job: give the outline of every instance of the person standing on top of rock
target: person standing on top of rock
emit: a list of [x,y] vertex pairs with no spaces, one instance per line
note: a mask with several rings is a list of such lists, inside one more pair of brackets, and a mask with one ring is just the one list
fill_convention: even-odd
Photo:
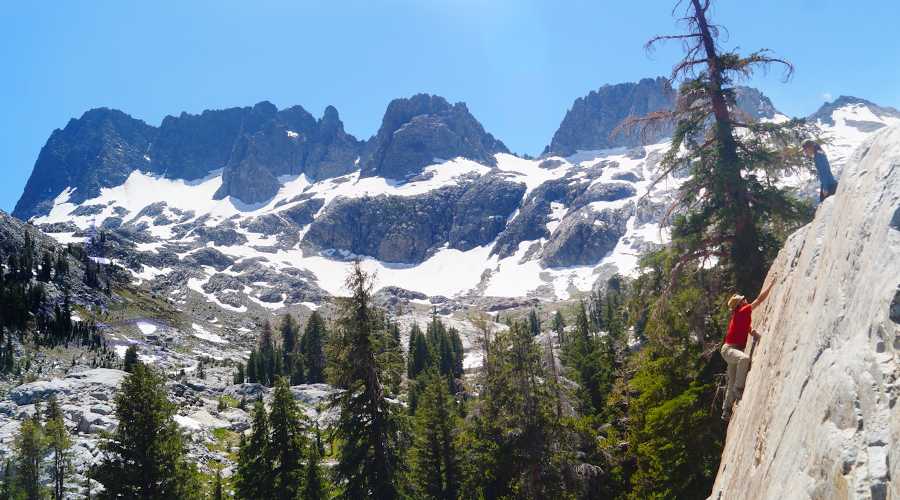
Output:
[[752,311],[764,301],[774,285],[777,278],[777,273],[773,273],[772,281],[752,303],[748,303],[744,296],[736,294],[729,299],[728,306],[734,312],[725,342],[721,349],[721,354],[727,362],[727,387],[722,418],[727,421],[731,418],[733,404],[741,399],[747,375],[750,365],[750,357],[744,353],[748,335],[752,335],[757,342],[761,335],[754,329],[751,329]]
[[801,142],[801,149],[807,154],[814,156],[814,162],[820,181],[820,203],[829,196],[833,195],[837,188],[837,181],[832,175],[827,157],[819,144],[811,139],[807,139]]

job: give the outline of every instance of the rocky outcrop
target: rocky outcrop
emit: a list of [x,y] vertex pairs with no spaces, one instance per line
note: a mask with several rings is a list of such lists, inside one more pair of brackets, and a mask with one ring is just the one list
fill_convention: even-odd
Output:
[[[674,101],[664,93],[665,78],[657,77],[656,79],[646,78],[636,83],[626,83],[614,85],[605,85],[596,91],[591,91],[586,97],[576,99],[560,125],[544,154],[568,157],[578,150],[596,150],[622,146],[634,147],[641,144],[640,138],[621,134],[615,139],[611,138],[611,134],[621,121],[630,116],[642,116],[650,112],[673,107]],[[664,137],[666,131],[662,132],[654,140]]]
[[767,301],[754,314],[754,327],[762,333],[742,400],[735,410],[711,499],[834,498],[884,499],[900,497],[900,414],[898,378],[900,371],[900,188],[900,126],[892,126],[868,137],[847,163],[836,196],[827,199],[819,208],[814,221],[790,237],[770,269],[778,273],[777,284]]
[[634,214],[634,202],[629,202],[621,209],[604,209],[598,213],[589,206],[585,206],[567,215],[556,229],[542,252],[541,263],[543,267],[566,267],[582,265],[596,265],[607,253],[612,251],[626,231],[627,220]]
[[252,112],[251,107],[220,110],[207,110],[199,115],[193,115],[183,111],[179,117],[165,116],[158,130],[158,136],[148,154],[153,172],[171,179],[195,180],[205,177],[209,172],[226,167],[233,145],[241,133],[244,116]]
[[305,174],[313,181],[347,174],[359,168],[356,163],[364,144],[345,132],[337,111],[332,105],[328,107],[323,118],[317,121],[299,105],[279,111],[268,102],[257,104],[242,126],[242,133],[235,142],[223,174],[223,184],[215,195],[216,200],[230,195],[248,204],[262,202],[272,197],[281,186],[278,177]]
[[235,167],[226,169],[222,175],[222,184],[214,195],[214,199],[222,199],[231,196],[247,204],[256,204],[272,198],[280,190],[281,184],[270,171],[252,156],[239,163]]
[[448,160],[458,157],[470,159],[485,165],[494,166],[496,162],[493,154],[509,152],[505,145],[486,132],[482,126],[471,114],[464,103],[450,105],[443,97],[418,94],[409,99],[395,99],[388,107],[377,135],[366,145],[367,152],[361,163],[361,177],[379,176],[390,179],[404,180],[420,172],[426,166],[433,164],[435,158]]
[[547,228],[547,223],[550,222],[551,203],[555,201],[562,201],[573,187],[567,179],[557,179],[543,183],[531,192],[519,211],[503,232],[498,237],[491,251],[491,255],[497,255],[502,259],[513,255],[518,249],[520,243],[550,237],[550,232]]
[[467,189],[457,204],[448,239],[450,248],[465,251],[491,243],[506,226],[508,216],[516,210],[527,188],[524,184],[511,182],[492,176],[482,176]]
[[517,207],[525,191],[525,185],[485,175],[476,181],[457,186],[444,187],[425,194],[405,197],[383,195],[372,197],[338,199],[329,204],[309,228],[303,239],[304,242],[322,250],[337,249],[348,250],[356,254],[373,256],[385,262],[419,263],[425,260],[430,252],[446,244],[453,248],[464,250],[491,243],[505,226],[507,218]]
[[739,86],[735,86],[736,96],[736,103],[737,107],[755,120],[768,119],[773,119],[778,111],[774,106],[769,98],[757,89],[749,87]]

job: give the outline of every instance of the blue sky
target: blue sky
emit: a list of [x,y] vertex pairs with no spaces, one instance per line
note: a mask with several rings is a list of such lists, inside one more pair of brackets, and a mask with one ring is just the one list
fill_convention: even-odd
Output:
[[[671,11],[678,0],[586,1],[489,0],[273,1],[159,1],[148,2],[0,0],[0,169],[6,182],[0,183],[0,209],[12,212],[42,147],[52,131],[94,107],[116,108],[157,127],[166,115],[250,105],[268,99],[280,109],[299,104],[318,118],[329,104],[337,108],[348,132],[363,140],[376,133],[390,100],[422,93],[441,95],[452,103],[462,101],[487,130],[517,153],[540,154],[574,100],[602,86],[667,74],[682,55],[679,44],[670,44],[648,59],[642,45],[654,35],[680,34]],[[791,83],[781,84],[779,67],[766,77],[756,74],[750,84],[768,95],[779,110],[791,116],[809,116],[829,98],[844,94],[868,99],[880,105],[900,108],[900,59],[895,31],[900,15],[900,3],[895,0],[753,0],[718,0],[711,20],[727,27],[731,37],[722,46],[746,53],[766,47],[795,64],[796,74]]]

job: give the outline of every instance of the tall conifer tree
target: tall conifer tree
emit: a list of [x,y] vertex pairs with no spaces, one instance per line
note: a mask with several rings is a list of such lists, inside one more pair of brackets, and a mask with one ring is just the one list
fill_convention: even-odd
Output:
[[413,451],[413,466],[415,482],[423,497],[430,500],[454,500],[458,498],[462,476],[460,459],[457,442],[460,425],[456,403],[447,390],[447,380],[433,368],[423,375],[423,388],[414,420],[415,444]]
[[201,493],[196,466],[185,461],[186,443],[173,417],[177,407],[167,399],[165,378],[152,368],[142,363],[136,363],[132,368],[132,372],[125,378],[115,399],[119,425],[109,440],[101,445],[108,455],[99,467],[98,478],[106,489],[97,496],[103,499],[127,498],[144,499],[196,499]]
[[633,454],[640,470],[632,477],[635,498],[701,497],[709,493],[718,465],[726,429],[713,410],[717,384],[716,375],[726,368],[716,350],[725,333],[729,317],[724,298],[735,292],[750,296],[759,292],[769,265],[789,233],[812,218],[812,208],[778,185],[779,177],[799,163],[797,156],[799,141],[808,134],[804,120],[796,119],[777,124],[756,122],[738,109],[736,84],[745,80],[756,70],[766,71],[773,62],[785,66],[784,81],[790,77],[794,67],[763,49],[745,56],[721,48],[720,35],[725,28],[710,22],[712,0],[677,0],[674,10],[684,12],[678,24],[686,29],[686,34],[655,37],[646,46],[649,51],[669,40],[680,41],[686,57],[675,66],[666,85],[678,89],[674,108],[627,121],[624,126],[650,132],[665,124],[675,124],[672,142],[660,165],[662,174],[656,182],[687,167],[691,174],[678,188],[663,222],[671,225],[671,242],[666,248],[643,259],[641,276],[634,281],[635,298],[630,313],[636,324],[646,318],[644,349],[631,359],[635,375],[628,380],[630,403],[629,453]]
[[71,468],[71,460],[74,454],[70,449],[74,444],[64,424],[63,415],[55,394],[52,394],[48,402],[44,431],[49,449],[53,454],[51,468],[51,473],[53,480],[53,496],[55,500],[63,500],[65,493],[64,485]]
[[252,417],[250,438],[246,440],[242,434],[238,457],[237,473],[234,480],[236,498],[248,500],[271,497],[274,493],[271,480],[274,463],[269,447],[269,423],[268,414],[262,402],[256,402]]
[[329,345],[328,379],[332,384],[344,390],[335,394],[330,401],[330,408],[340,409],[340,416],[334,426],[335,435],[342,444],[338,460],[333,470],[341,488],[338,497],[348,499],[375,498],[390,500],[402,497],[405,484],[403,478],[405,466],[399,449],[403,440],[400,408],[388,400],[388,387],[399,385],[402,367],[402,355],[380,323],[380,316],[374,308],[371,297],[372,277],[362,270],[359,260],[355,260],[344,285],[352,296],[339,299],[335,332]]
[[327,364],[327,358],[325,349],[326,345],[327,332],[326,328],[325,321],[317,311],[313,311],[309,318],[305,327],[301,342],[301,351],[303,355],[304,367],[307,374],[307,381],[310,383],[321,383],[325,382],[325,371]]

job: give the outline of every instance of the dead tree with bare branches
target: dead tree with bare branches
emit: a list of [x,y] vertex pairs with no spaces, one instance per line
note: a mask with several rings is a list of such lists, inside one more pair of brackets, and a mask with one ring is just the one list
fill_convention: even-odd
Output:
[[751,294],[759,290],[768,265],[780,246],[787,232],[811,219],[811,207],[796,200],[788,190],[776,186],[779,177],[799,164],[797,146],[808,129],[803,119],[795,119],[777,123],[758,123],[737,108],[734,84],[743,83],[756,71],[767,72],[773,63],[784,67],[782,81],[787,82],[793,74],[793,65],[764,49],[745,56],[723,49],[719,42],[727,41],[727,29],[709,21],[710,0],[679,0],[672,14],[682,8],[686,11],[677,23],[686,30],[686,34],[654,37],[644,47],[651,54],[661,44],[672,41],[681,42],[686,57],[675,65],[666,84],[669,93],[678,85],[674,108],[627,119],[616,131],[648,137],[660,129],[674,125],[672,143],[665,155],[652,188],[678,170],[689,168],[692,174],[679,188],[661,224],[671,224],[672,244],[666,253],[672,284],[685,274],[718,264],[726,275],[725,285],[739,286],[743,292]]

